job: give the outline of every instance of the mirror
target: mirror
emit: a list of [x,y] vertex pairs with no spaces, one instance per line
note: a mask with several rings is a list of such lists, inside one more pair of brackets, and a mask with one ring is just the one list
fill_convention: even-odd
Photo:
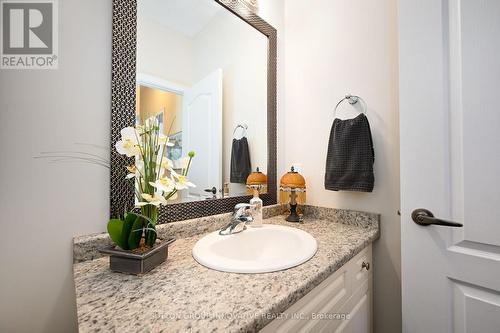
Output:
[[264,173],[268,173],[268,139],[267,135],[268,111],[268,37],[214,0],[137,0],[136,123],[142,123],[150,117],[156,117],[162,131],[174,145],[169,149],[167,156],[173,163],[175,169],[182,169],[188,152],[193,150],[196,154],[190,167],[188,179],[197,186],[183,191],[172,203],[197,201],[247,195],[246,177],[258,167]]
[[[277,94],[276,84],[277,68],[277,30],[252,11],[245,0],[133,0],[129,1],[113,0],[111,110],[111,129],[110,208],[111,216],[119,216],[124,210],[134,206],[134,189],[126,179],[129,172],[126,167],[133,163],[132,158],[125,158],[117,152],[114,146],[121,138],[121,130],[153,116],[174,144],[168,156],[181,169],[184,162],[179,157],[185,156],[189,150],[197,150],[193,164],[198,168],[188,174],[199,190],[184,193],[174,202],[160,206],[158,223],[165,223],[231,212],[237,203],[248,202],[250,198],[243,183],[249,164],[254,170],[257,166],[268,175],[267,192],[260,196],[265,206],[277,204],[277,174],[276,170],[277,148],[276,124]],[[231,180],[231,153],[235,140],[240,143],[243,135],[247,138],[249,162],[239,159],[243,171]],[[222,191],[225,183],[229,183],[227,192]],[[161,103],[146,102],[158,99]],[[196,35],[200,43],[193,43]]]

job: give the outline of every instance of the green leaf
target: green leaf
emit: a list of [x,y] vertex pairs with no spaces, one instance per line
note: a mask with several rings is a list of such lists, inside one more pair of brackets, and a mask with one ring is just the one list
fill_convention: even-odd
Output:
[[147,233],[146,241],[146,245],[153,247],[155,244],[157,236],[156,231],[156,230],[152,228],[148,228]]
[[140,217],[136,217],[136,218],[132,226],[130,234],[128,240],[128,245],[130,250],[133,250],[139,247],[140,241],[142,237],[143,230],[144,224],[144,220]]
[[128,242],[133,226],[134,223],[137,218],[137,217],[131,214],[126,214],[123,226],[122,235],[121,240],[122,238],[122,242],[126,248],[122,248],[125,250],[130,250]]
[[154,221],[150,218],[145,215],[141,214],[142,213],[129,212],[128,214],[138,217],[142,218],[148,222],[148,226],[153,226],[154,228],[155,224]]
[[110,219],[107,225],[107,230],[110,237],[114,243],[120,247],[120,248],[125,249],[128,247],[126,243],[123,242],[122,233],[123,231],[124,221],[123,221],[119,219]]

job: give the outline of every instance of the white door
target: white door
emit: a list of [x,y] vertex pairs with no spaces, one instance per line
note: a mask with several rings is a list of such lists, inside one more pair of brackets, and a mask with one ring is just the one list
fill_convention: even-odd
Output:
[[[400,38],[400,97],[402,254],[403,331],[419,333],[465,332],[474,333],[500,333],[500,189],[500,0],[399,0]],[[426,208],[439,218],[463,224],[463,227],[421,226],[412,221],[411,214],[416,208]]]
[[218,69],[185,91],[183,102],[183,154],[186,155],[190,150],[195,151],[195,157],[190,168],[189,174],[189,178],[196,186],[196,188],[191,188],[187,195],[189,199],[198,200],[204,198],[208,194],[203,190],[215,187],[220,190],[222,182],[222,70]]

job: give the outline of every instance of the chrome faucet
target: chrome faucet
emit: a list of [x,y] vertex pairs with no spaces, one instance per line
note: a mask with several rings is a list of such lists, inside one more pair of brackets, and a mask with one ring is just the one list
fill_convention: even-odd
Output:
[[228,235],[238,233],[244,231],[247,223],[252,223],[253,219],[251,212],[252,205],[245,203],[240,203],[235,206],[230,223],[219,231],[219,235]]

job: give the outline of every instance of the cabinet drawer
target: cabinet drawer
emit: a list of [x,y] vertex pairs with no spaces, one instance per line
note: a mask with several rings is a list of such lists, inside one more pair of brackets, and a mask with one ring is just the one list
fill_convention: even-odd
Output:
[[268,333],[318,332],[324,330],[325,328],[334,329],[342,324],[343,320],[333,318],[337,315],[342,315],[341,310],[352,296],[355,291],[364,285],[371,275],[371,266],[369,271],[362,267],[362,262],[371,263],[371,245],[369,245],[347,263],[289,308],[283,312],[283,316],[273,321],[261,330],[261,332]]

